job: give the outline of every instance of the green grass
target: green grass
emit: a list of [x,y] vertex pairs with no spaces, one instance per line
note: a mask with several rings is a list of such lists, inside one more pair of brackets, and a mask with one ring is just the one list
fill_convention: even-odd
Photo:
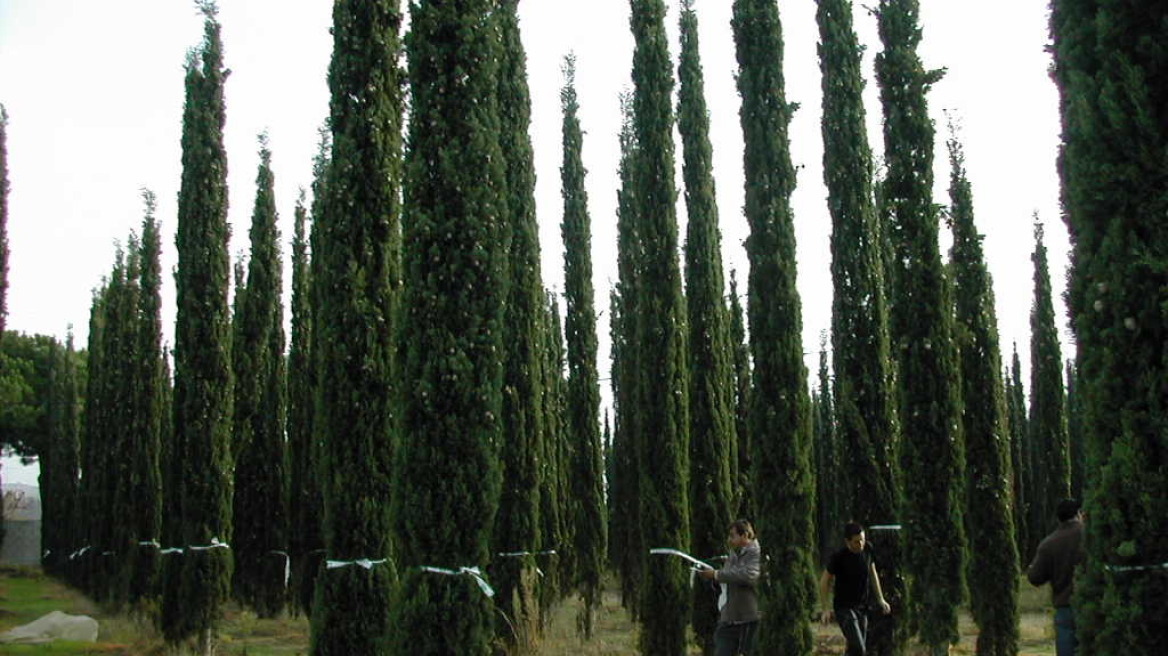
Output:
[[[0,633],[34,620],[54,610],[94,617],[100,624],[99,643],[56,643],[45,645],[0,645],[0,654],[121,655],[161,656],[166,653],[162,640],[148,620],[106,613],[81,594],[44,575],[36,568],[0,567]],[[637,629],[620,606],[615,581],[610,581],[597,614],[593,639],[585,643],[576,631],[579,600],[572,598],[554,609],[545,627],[537,648],[527,648],[522,656],[547,655],[618,656],[636,655]],[[309,625],[305,618],[260,619],[250,612],[231,607],[221,628],[216,653],[225,656],[289,656],[308,653]],[[1035,589],[1024,581],[1020,585],[1021,635],[1020,656],[1053,656],[1053,627],[1048,588]],[[843,652],[843,641],[837,627],[816,624],[817,654],[839,654]],[[950,651],[954,655],[973,654],[976,631],[967,613],[963,613],[961,625],[962,641]],[[696,648],[689,653],[700,654]]]

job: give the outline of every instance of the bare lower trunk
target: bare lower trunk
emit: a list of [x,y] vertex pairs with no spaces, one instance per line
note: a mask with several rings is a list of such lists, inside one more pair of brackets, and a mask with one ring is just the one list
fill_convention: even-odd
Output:
[[200,633],[198,647],[198,653],[202,656],[212,656],[214,651],[212,629],[210,627],[203,629]]

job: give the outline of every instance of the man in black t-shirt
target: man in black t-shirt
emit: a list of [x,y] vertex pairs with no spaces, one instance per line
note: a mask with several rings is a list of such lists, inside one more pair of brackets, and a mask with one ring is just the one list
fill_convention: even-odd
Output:
[[[863,526],[850,521],[844,528],[845,547],[832,555],[821,579],[821,599],[823,606],[822,620],[825,624],[831,621],[833,616],[840,626],[847,643],[847,656],[862,656],[866,653],[867,613],[870,599],[874,593],[877,608],[884,614],[890,613],[891,608],[884,598],[872,557],[871,549],[867,547]],[[832,590],[832,606],[828,608],[829,590]]]

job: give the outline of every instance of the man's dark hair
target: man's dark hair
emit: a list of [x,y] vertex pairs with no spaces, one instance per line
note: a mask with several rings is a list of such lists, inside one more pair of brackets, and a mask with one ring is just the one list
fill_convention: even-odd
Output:
[[864,530],[863,526],[856,522],[849,522],[844,525],[844,538],[847,540],[863,532]]
[[1064,522],[1073,519],[1080,511],[1081,505],[1079,501],[1075,499],[1068,498],[1059,502],[1056,513],[1059,521]]

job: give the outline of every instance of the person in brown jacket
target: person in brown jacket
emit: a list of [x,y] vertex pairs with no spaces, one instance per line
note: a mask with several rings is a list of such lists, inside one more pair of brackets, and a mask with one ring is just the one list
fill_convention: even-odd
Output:
[[1058,504],[1057,513],[1061,525],[1039,544],[1033,561],[1027,571],[1028,581],[1037,587],[1050,582],[1052,601],[1055,611],[1056,645],[1057,656],[1072,656],[1076,653],[1077,643],[1071,599],[1073,591],[1073,579],[1075,567],[1086,558],[1083,540],[1083,516],[1078,500],[1064,499]]
[[749,656],[752,652],[760,616],[756,588],[760,573],[761,550],[751,524],[743,519],[732,523],[728,530],[728,544],[730,548],[726,563],[718,570],[702,570],[698,573],[704,578],[721,584],[723,593],[719,600],[719,622],[715,632],[716,656]]

